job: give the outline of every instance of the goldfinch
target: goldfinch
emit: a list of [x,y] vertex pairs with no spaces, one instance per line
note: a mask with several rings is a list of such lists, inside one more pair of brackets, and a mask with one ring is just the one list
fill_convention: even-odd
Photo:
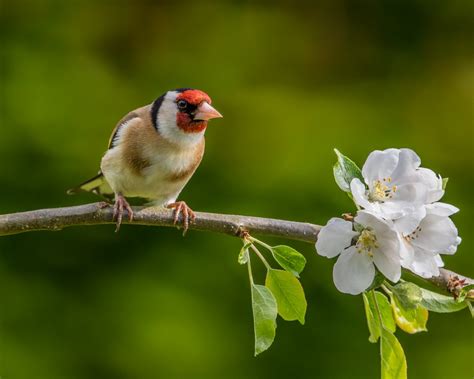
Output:
[[99,174],[75,188],[68,190],[69,195],[82,191],[92,192],[105,197],[115,196],[114,213],[114,220],[116,220],[116,232],[120,227],[125,209],[131,222],[133,218],[133,211],[125,197],[138,197],[148,199],[154,205],[160,205],[173,209],[175,225],[182,213],[184,230],[188,229],[189,224],[194,218],[194,213],[184,201],[177,201],[178,196],[201,162],[205,147],[204,135],[209,119],[223,117],[211,104],[211,99],[205,92],[188,87],[168,91],[150,104],[132,111],[120,120],[112,133],[107,150],[102,158]]

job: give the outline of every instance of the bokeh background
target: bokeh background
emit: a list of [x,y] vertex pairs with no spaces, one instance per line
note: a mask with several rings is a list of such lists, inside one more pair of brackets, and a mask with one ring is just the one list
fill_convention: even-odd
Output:
[[[91,195],[68,197],[64,190],[95,174],[112,128],[127,111],[148,103],[170,88],[193,87],[207,91],[226,118],[212,122],[207,132],[207,149],[204,160],[182,196],[195,210],[265,216],[324,224],[331,217],[354,209],[346,195],[340,192],[332,179],[335,146],[362,165],[370,150],[391,147],[411,147],[420,154],[423,164],[450,178],[445,200],[462,209],[454,219],[464,240],[456,256],[445,258],[447,266],[473,277],[473,75],[472,32],[474,8],[472,1],[384,0],[347,0],[254,2],[248,1],[191,2],[2,0],[0,27],[2,39],[1,56],[0,213],[79,204],[97,200]],[[332,262],[316,255],[312,245],[291,243],[309,258],[302,279],[309,304],[305,326],[278,320],[277,338],[271,350],[253,358],[253,332],[247,269],[237,264],[240,241],[211,233],[190,232],[184,239],[175,229],[124,226],[118,235],[111,225],[1,237],[0,242],[0,376],[8,379],[251,378],[377,378],[379,374],[378,346],[369,343],[361,298],[337,293],[331,279]],[[473,323],[467,311],[449,315],[430,314],[429,333],[410,336],[397,332],[407,355],[410,378],[473,378]],[[261,266],[255,276],[263,282]]]

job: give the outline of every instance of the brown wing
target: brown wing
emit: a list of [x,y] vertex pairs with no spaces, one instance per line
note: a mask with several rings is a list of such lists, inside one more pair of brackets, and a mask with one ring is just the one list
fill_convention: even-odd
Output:
[[[77,186],[68,190],[66,194],[76,194],[80,192],[91,192],[100,196],[105,197],[109,197],[114,194],[101,171],[99,171],[97,175],[84,182]],[[137,109],[131,112],[126,115],[118,122],[113,131],[109,140],[108,149],[114,148],[114,141],[121,127],[129,121],[136,118],[146,118],[149,112],[149,105]]]
[[114,129],[109,140],[108,146],[108,150],[115,146],[114,145],[114,141],[120,129],[124,124],[133,119],[139,117],[139,115],[134,111],[132,111],[122,118],[118,123]]
[[135,118],[142,118],[146,122],[151,121],[150,113],[150,109],[151,105],[147,105],[130,112],[121,119],[117,124],[113,131],[109,140],[108,149],[114,147],[114,141],[118,133],[122,126],[131,120]]

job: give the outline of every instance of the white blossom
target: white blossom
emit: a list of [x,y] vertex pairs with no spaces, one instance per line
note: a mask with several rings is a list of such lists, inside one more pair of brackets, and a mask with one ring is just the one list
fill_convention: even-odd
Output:
[[382,151],[376,150],[369,155],[362,169],[362,173],[365,183],[356,178],[352,180],[350,187],[355,203],[359,206],[387,220],[393,220],[397,230],[405,233],[413,231],[426,214],[424,205],[438,200],[443,196],[442,179],[429,169],[420,168],[421,160],[415,152],[409,149],[389,149]]
[[333,269],[333,278],[336,288],[342,292],[352,294],[359,294],[370,286],[375,276],[375,266],[386,277],[395,283],[400,279],[401,271],[401,266],[399,252],[399,240],[392,223],[382,219],[366,211],[359,211],[354,220],[356,231],[353,230],[353,223],[348,221],[336,218],[331,219],[326,226],[320,230],[316,247],[318,254],[331,258],[340,255]]
[[375,277],[376,269],[392,282],[400,280],[401,266],[425,278],[439,275],[439,268],[444,265],[441,255],[453,255],[461,241],[456,227],[450,217],[460,210],[451,205],[439,202],[444,193],[442,178],[429,169],[420,167],[421,161],[417,154],[409,149],[389,149],[382,151],[373,151],[368,157],[362,169],[363,182],[357,178],[353,179],[350,184],[352,196],[359,210],[353,222],[333,217],[320,231],[316,247],[318,253],[329,258],[339,256],[333,268],[333,277],[335,285],[342,293],[358,294],[369,288]]
[[456,227],[449,217],[460,210],[450,204],[440,203],[435,203],[426,206],[426,215],[415,230],[408,234],[399,233],[400,239],[400,254],[403,267],[407,268],[419,275],[426,278],[439,275],[439,268],[444,264],[439,254],[446,254],[451,255],[455,253],[461,241]]

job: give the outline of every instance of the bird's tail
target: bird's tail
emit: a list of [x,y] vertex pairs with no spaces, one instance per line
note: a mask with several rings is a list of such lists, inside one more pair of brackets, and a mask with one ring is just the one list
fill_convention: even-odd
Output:
[[76,194],[82,192],[91,192],[97,195],[105,197],[109,197],[113,195],[113,191],[110,186],[107,182],[101,171],[97,175],[86,181],[76,187],[67,190],[67,194],[71,195]]

